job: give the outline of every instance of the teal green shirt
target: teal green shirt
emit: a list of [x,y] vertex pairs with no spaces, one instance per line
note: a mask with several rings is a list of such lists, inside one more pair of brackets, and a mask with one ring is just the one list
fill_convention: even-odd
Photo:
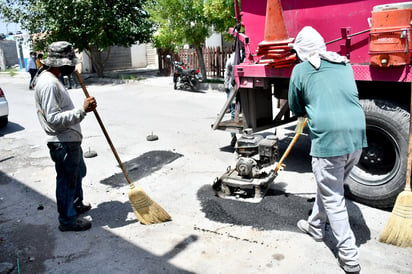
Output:
[[344,155],[355,151],[367,146],[366,135],[365,115],[359,102],[358,93],[353,73],[352,67],[348,64],[337,64],[322,60],[320,68],[317,70],[307,61],[306,61],[295,66],[291,76],[289,90],[289,106],[292,112],[298,117],[307,115],[308,119],[308,125],[312,142],[310,155],[316,157],[328,157]]

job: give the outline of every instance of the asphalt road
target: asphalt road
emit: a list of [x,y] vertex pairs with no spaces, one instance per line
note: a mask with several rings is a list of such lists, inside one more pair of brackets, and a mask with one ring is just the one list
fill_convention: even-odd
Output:
[[[93,206],[86,216],[92,220],[93,226],[90,231],[61,233],[58,229],[55,195],[55,174],[53,164],[49,157],[44,135],[37,120],[32,91],[28,90],[29,74],[21,73],[13,77],[1,72],[0,85],[5,90],[10,106],[9,126],[0,130],[0,273],[284,273],[342,273],[336,262],[335,240],[329,230],[324,242],[318,243],[297,230],[296,221],[307,216],[312,206],[316,189],[310,166],[308,137],[303,135],[285,162],[287,168],[280,172],[266,197],[258,204],[217,198],[210,187],[214,179],[223,174],[228,166],[234,163],[235,155],[229,146],[230,133],[210,130],[226,98],[226,93],[215,90],[196,92],[173,90],[171,77],[155,77],[143,75],[146,79],[125,84],[113,84],[109,82],[87,81],[89,93],[97,98],[98,111],[120,157],[125,163],[132,179],[172,216],[172,221],[159,224],[144,226],[136,220],[127,197],[128,185],[92,113],[82,123],[84,152],[95,151],[99,156],[85,159],[88,170],[84,183],[84,196]],[[360,246],[362,273],[412,273],[412,249],[398,247],[378,242],[377,238],[387,222],[390,212],[373,208],[347,200],[351,224]],[[277,129],[282,153],[293,136],[294,124]],[[69,91],[76,105],[81,105],[84,96],[80,88]],[[147,141],[146,137],[153,133],[160,138],[156,141]]]

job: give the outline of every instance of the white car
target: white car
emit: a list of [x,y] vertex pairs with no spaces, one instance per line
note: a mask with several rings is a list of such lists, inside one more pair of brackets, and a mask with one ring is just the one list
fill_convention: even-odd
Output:
[[8,122],[8,118],[9,112],[8,102],[3,91],[1,87],[0,88],[0,128],[4,127],[6,126]]

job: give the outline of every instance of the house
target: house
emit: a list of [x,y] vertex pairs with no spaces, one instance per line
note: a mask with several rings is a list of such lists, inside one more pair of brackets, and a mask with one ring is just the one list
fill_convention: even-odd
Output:
[[[105,67],[105,71],[150,67],[154,68],[158,68],[158,61],[156,49],[150,44],[136,44],[129,47],[125,47],[113,46],[110,53],[110,57]],[[8,36],[6,40],[0,40],[0,70],[5,70],[7,67],[18,66],[22,72],[26,70],[28,59],[32,50],[32,40],[30,35],[26,33],[27,34],[21,34]],[[79,55],[82,62],[80,68],[82,73],[92,73],[93,71],[91,61],[87,54],[83,52]]]

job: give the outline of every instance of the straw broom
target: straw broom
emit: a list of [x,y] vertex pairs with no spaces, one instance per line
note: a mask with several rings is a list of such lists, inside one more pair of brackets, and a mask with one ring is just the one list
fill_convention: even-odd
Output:
[[402,247],[412,247],[412,202],[411,179],[412,151],[412,89],[411,91],[411,97],[410,120],[409,133],[408,156],[406,179],[405,187],[403,191],[399,194],[397,198],[393,209],[391,215],[385,228],[380,236],[379,241],[386,243],[391,244]]
[[[121,168],[124,175],[130,187],[128,192],[128,196],[133,209],[133,211],[137,219],[143,224],[151,224],[163,222],[171,220],[171,216],[159,205],[150,198],[143,190],[143,189],[133,184],[129,177],[127,172],[114,147],[99,115],[96,109],[93,111],[95,116],[107,140],[118,163]],[[82,79],[78,71],[74,71],[86,97],[90,97],[88,92]]]

